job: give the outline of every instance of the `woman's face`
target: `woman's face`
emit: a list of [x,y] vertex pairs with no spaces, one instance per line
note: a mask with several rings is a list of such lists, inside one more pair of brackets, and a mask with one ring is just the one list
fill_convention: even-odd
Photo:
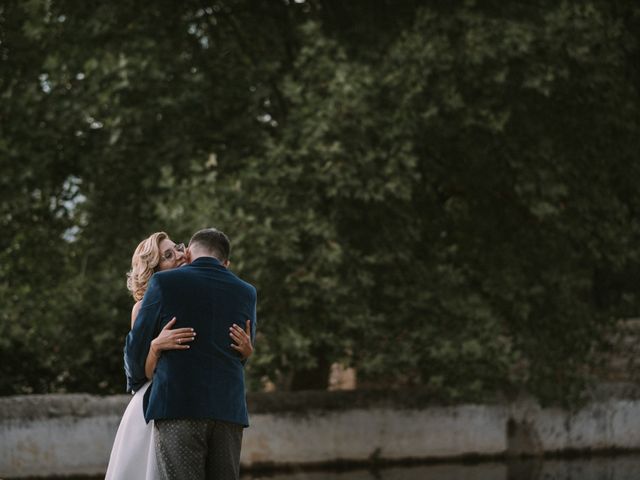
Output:
[[164,239],[159,243],[160,255],[160,261],[157,267],[158,272],[159,271],[167,270],[179,267],[186,264],[185,248],[184,244],[175,244],[171,239]]

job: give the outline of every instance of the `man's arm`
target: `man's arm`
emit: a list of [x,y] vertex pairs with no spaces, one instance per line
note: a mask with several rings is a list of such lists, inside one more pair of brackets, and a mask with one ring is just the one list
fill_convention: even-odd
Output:
[[251,322],[251,339],[252,345],[255,345],[255,339],[257,331],[257,316],[256,312],[257,308],[257,293],[254,287],[253,296],[253,305],[252,309],[250,313],[251,314],[250,318]]
[[[249,316],[251,332],[250,336],[251,344],[255,347],[255,340],[257,329],[257,318],[256,314],[257,304],[257,294],[254,286],[253,293],[253,299],[252,306],[249,312]],[[242,359],[241,362],[244,367],[248,359]]]
[[154,274],[150,280],[134,325],[132,329],[127,336],[124,351],[124,357],[125,371],[127,379],[127,392],[136,392],[147,380],[145,372],[145,364],[147,356],[149,352],[151,342],[154,338],[157,332],[161,313],[161,291],[157,280]]

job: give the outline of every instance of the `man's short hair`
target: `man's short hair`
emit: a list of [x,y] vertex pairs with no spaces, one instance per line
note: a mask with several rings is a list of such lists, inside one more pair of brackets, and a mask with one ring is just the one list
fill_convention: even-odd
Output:
[[189,244],[190,247],[196,243],[200,249],[221,261],[222,262],[229,260],[231,248],[229,239],[223,232],[214,228],[206,228],[195,233],[191,238]]

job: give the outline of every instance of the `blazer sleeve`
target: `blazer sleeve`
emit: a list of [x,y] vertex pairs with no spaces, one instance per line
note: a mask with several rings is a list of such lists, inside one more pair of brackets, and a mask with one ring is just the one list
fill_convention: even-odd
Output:
[[255,344],[255,339],[257,331],[257,293],[254,287],[253,294],[253,300],[252,304],[253,306],[251,312],[251,341],[254,346]]
[[154,338],[158,329],[162,308],[162,299],[161,290],[157,276],[153,275],[150,280],[139,311],[133,327],[126,338],[124,353],[124,364],[127,381],[127,392],[133,393],[139,389],[146,383],[145,364],[146,358],[149,352],[151,342]]
[[[251,306],[249,311],[251,334],[250,338],[252,343],[255,347],[255,340],[257,329],[257,318],[256,314],[257,306],[257,295],[255,287],[253,287],[251,292],[252,296],[250,303]],[[242,359],[241,362],[243,366],[247,363],[248,359]]]

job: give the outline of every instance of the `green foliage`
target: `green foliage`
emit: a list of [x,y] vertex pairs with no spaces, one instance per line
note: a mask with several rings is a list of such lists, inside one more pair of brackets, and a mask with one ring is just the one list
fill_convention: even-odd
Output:
[[[122,388],[121,351],[130,305],[123,288],[127,262],[137,242],[153,230],[164,230],[182,241],[201,226],[215,225],[229,233],[233,243],[232,268],[259,288],[260,339],[248,371],[255,389],[267,378],[286,388],[323,384],[331,361],[355,366],[365,384],[426,385],[451,398],[473,398],[490,392],[528,390],[547,400],[566,400],[580,391],[601,338],[614,319],[636,314],[640,196],[634,187],[640,177],[636,156],[639,150],[638,41],[640,10],[631,2],[537,2],[535,6],[476,5],[471,1],[422,7],[422,2],[379,2],[373,15],[368,2],[245,2],[237,0],[202,8],[166,2],[135,13],[124,6],[100,6],[95,11],[78,2],[15,2],[2,10],[4,58],[13,73],[2,76],[0,116],[16,119],[0,133],[4,177],[0,261],[2,393],[68,390],[115,392]],[[32,358],[28,370],[14,367]]]

